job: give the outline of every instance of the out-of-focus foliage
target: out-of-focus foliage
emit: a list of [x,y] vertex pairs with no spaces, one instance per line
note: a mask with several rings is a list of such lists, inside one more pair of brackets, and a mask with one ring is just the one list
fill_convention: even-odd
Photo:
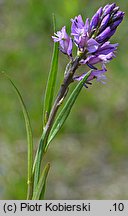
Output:
[[[56,139],[52,144],[48,154],[48,160],[52,164],[49,176],[46,198],[49,199],[128,199],[128,193],[127,187],[128,171],[128,86],[127,82],[128,78],[128,66],[127,55],[128,45],[127,41],[128,29],[127,24],[128,16],[127,12],[128,4],[127,0],[114,0],[125,13],[125,19],[110,42],[119,43],[117,57],[108,66],[108,80],[106,86],[95,82],[87,89],[83,89],[65,125]],[[86,18],[91,17],[100,6],[108,3],[112,1],[76,0],[67,0],[63,1],[55,0],[0,0],[0,70],[9,74],[15,82],[22,93],[32,120],[32,124],[35,140],[35,146],[37,145],[42,129],[42,112],[44,92],[46,84],[52,52],[53,44],[51,37],[53,33],[52,20],[52,13],[55,13],[57,21],[57,30],[66,24],[68,31],[70,28],[70,19],[76,15],[81,14]],[[8,82],[0,77],[0,176],[0,199],[26,199],[27,151],[26,136],[24,122],[21,110],[17,99]],[[68,58],[60,53],[58,81],[58,86],[63,78],[63,74]]]

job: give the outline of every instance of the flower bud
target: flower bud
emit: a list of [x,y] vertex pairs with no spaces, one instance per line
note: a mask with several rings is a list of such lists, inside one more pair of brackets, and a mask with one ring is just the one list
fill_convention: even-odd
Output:
[[110,27],[107,27],[106,29],[95,38],[98,43],[102,43],[108,38],[110,38],[109,35],[110,37],[111,31]]
[[112,20],[113,22],[121,18],[123,18],[123,17],[125,13],[121,11],[119,11],[115,14],[114,15],[112,18]]
[[115,14],[119,9],[118,5],[117,8],[116,6],[113,10],[113,14]]
[[99,32],[102,32],[107,26],[109,22],[110,18],[110,14],[107,14],[103,19],[101,23],[99,28]]
[[123,18],[121,18],[117,20],[112,24],[110,26],[111,30],[116,29],[118,25],[122,22]]
[[105,7],[103,9],[104,13],[103,11],[103,16],[107,16],[106,15],[111,13],[115,7],[117,5],[114,3],[110,5],[108,5]]
[[92,18],[90,23],[90,27],[94,29],[95,28],[96,28],[100,20],[100,17],[102,13],[102,7],[98,9],[98,10]]

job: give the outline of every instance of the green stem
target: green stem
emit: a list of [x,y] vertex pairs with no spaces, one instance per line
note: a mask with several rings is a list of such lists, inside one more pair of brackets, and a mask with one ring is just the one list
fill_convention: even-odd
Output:
[[32,179],[27,182],[28,186],[27,193],[27,200],[31,200],[32,199],[33,191],[33,179]]

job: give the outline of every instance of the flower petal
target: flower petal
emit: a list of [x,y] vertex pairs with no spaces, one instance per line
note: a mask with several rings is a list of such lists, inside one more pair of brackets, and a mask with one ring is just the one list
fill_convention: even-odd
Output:
[[90,53],[96,52],[97,49],[98,51],[99,44],[96,40],[91,38],[91,40],[90,38],[87,42],[87,48]]

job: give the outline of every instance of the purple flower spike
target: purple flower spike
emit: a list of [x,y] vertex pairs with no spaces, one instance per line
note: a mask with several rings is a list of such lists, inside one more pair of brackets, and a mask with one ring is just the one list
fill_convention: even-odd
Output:
[[67,56],[72,56],[72,40],[68,35],[66,32],[66,28],[65,26],[60,30],[62,31],[57,31],[59,32],[53,34],[56,36],[52,36],[52,37],[54,41],[55,42],[59,42],[60,46],[61,53],[62,51],[63,53],[69,55]]
[[[118,44],[110,44],[109,40],[116,31],[117,28],[122,21],[124,16],[124,12],[120,11],[119,12],[119,7],[114,3],[112,4],[107,4],[104,8],[100,7],[94,15],[91,20],[90,22],[88,17],[85,22],[83,20],[81,15],[76,16],[74,19],[71,19],[72,24],[71,25],[71,36],[74,38],[72,39],[67,35],[65,27],[64,27],[59,31],[52,37],[54,41],[55,42],[59,42],[60,44],[60,50],[69,56],[73,55],[72,54],[72,43],[74,43],[77,47],[77,56],[78,64],[76,68],[78,68],[81,64],[85,64],[90,68],[93,70],[87,81],[88,82],[94,79],[95,77],[98,81],[106,78],[104,74],[106,71],[105,65],[114,58],[116,57],[115,54]],[[74,77],[74,80],[80,81],[84,77],[85,73],[80,76]],[[95,64],[99,64],[102,69],[99,70],[97,65]],[[75,58],[71,59],[75,61]]]

